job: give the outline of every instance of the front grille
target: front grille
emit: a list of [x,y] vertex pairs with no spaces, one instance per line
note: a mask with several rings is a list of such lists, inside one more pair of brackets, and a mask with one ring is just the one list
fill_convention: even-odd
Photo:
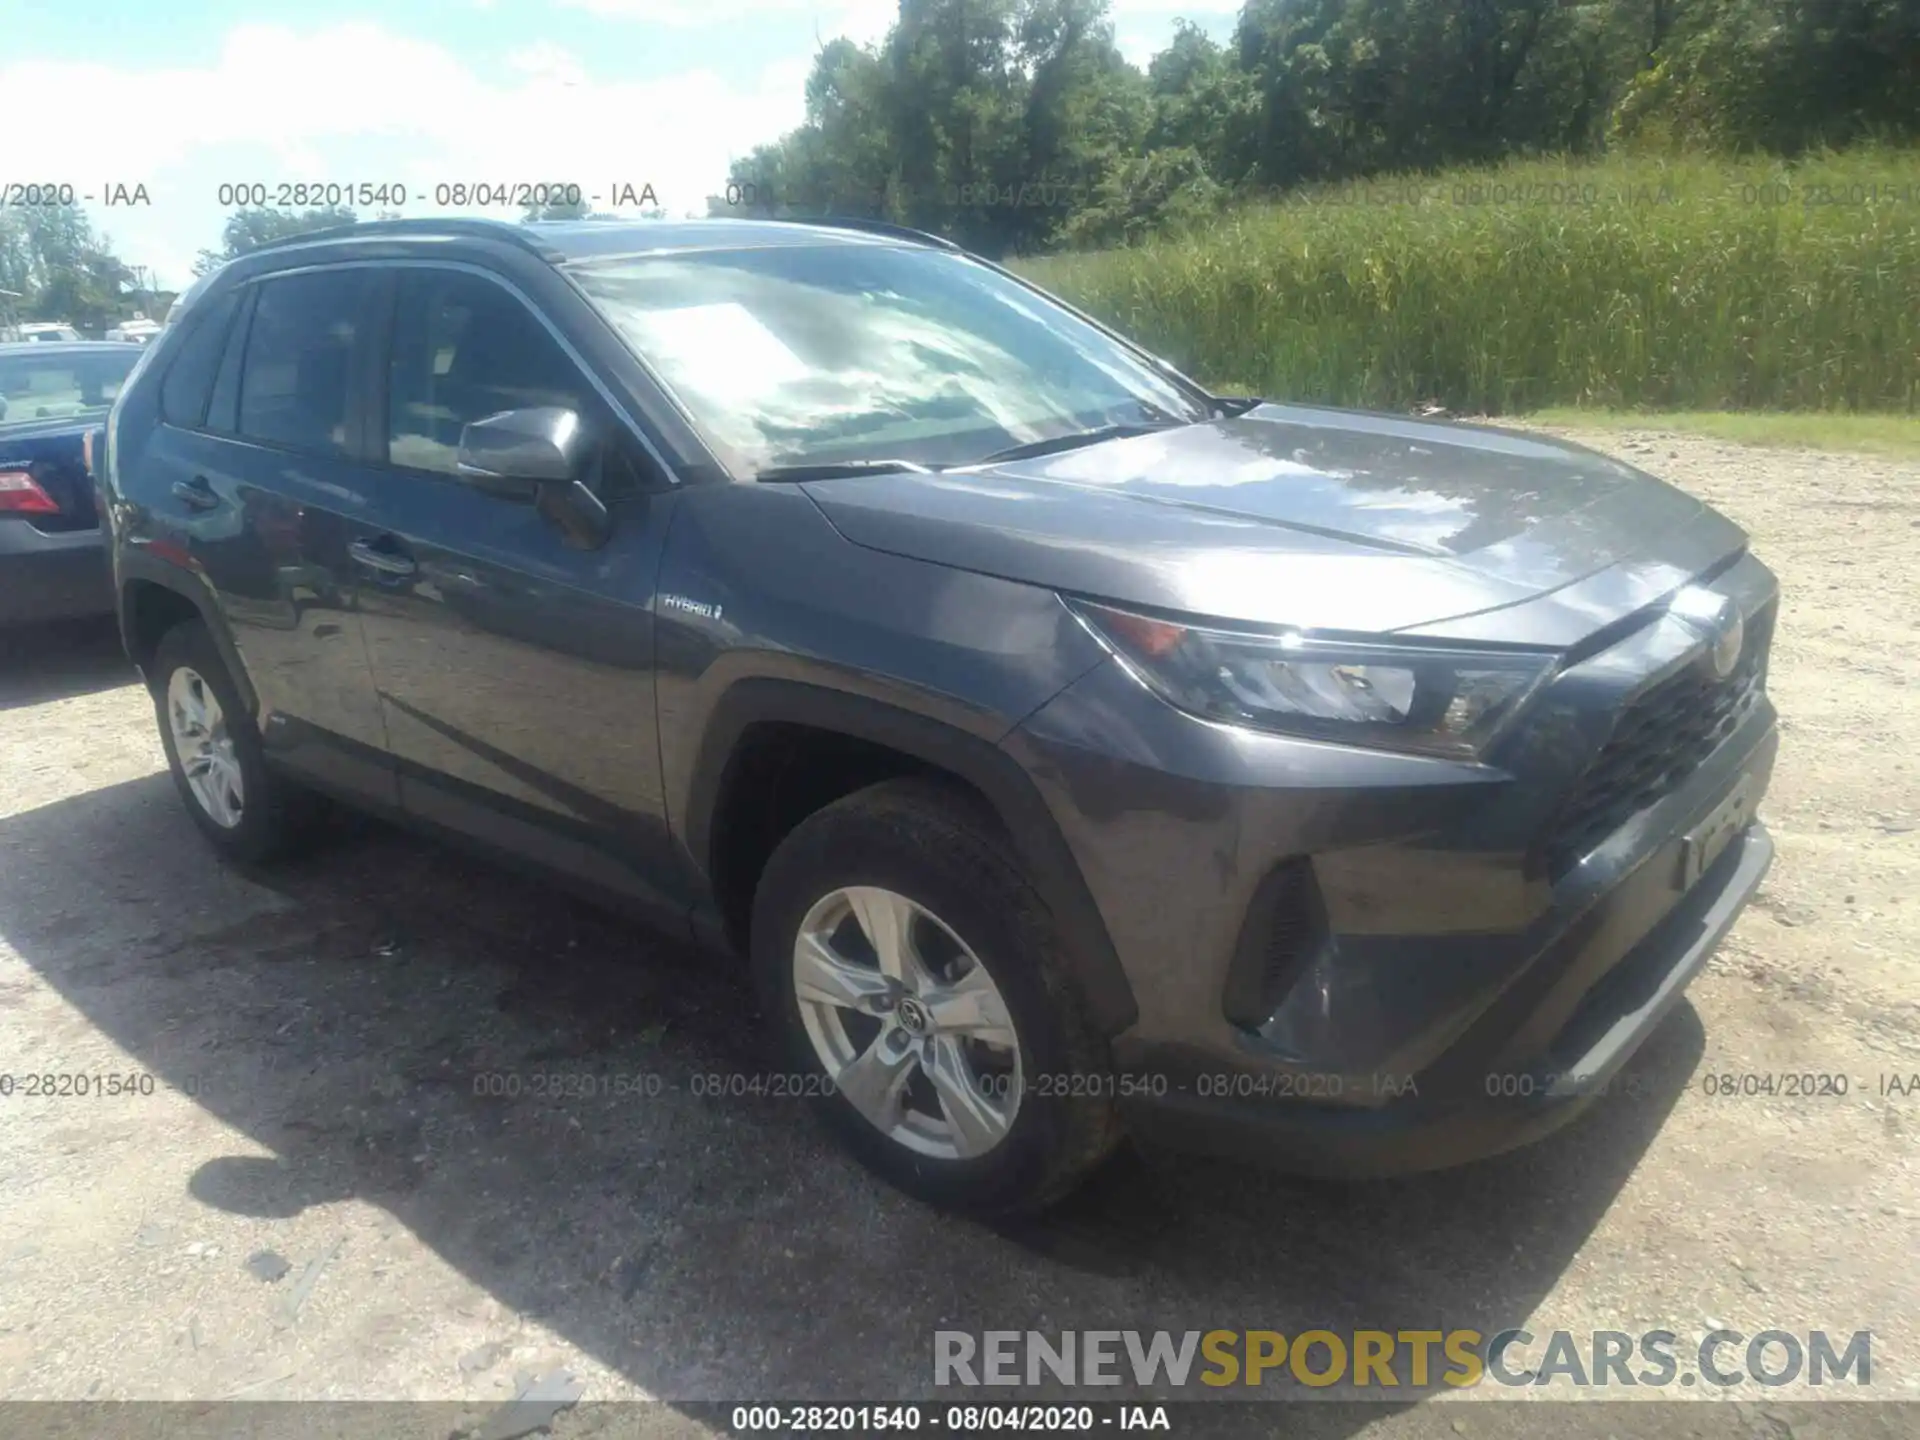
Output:
[[1775,609],[1771,605],[1748,620],[1743,652],[1733,673],[1719,681],[1698,666],[1689,666],[1640,695],[1619,715],[1613,734],[1585,772],[1549,830],[1544,854],[1549,879],[1557,880],[1629,820],[1674,790],[1744,722],[1761,700]]

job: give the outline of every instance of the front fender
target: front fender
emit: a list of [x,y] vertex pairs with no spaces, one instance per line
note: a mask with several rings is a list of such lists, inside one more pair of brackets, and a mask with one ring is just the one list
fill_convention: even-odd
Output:
[[960,779],[985,798],[1009,836],[1016,857],[1051,911],[1097,1028],[1105,1035],[1117,1034],[1136,1019],[1137,1005],[1099,910],[1050,809],[1020,763],[996,744],[944,722],[873,699],[794,680],[758,676],[733,683],[713,708],[688,785],[685,806],[685,845],[707,875],[713,874],[714,819],[729,765],[749,727],[762,722],[797,724],[884,746]]

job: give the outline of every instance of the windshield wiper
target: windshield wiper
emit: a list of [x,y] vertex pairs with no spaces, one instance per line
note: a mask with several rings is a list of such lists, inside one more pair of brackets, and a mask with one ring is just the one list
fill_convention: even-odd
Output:
[[880,458],[876,459],[854,459],[768,467],[754,473],[755,482],[786,482],[791,483],[849,477],[867,474],[904,472],[931,473],[934,467],[899,458]]
[[925,474],[958,469],[969,469],[1003,461],[1040,456],[1116,439],[1128,438],[1187,426],[1199,422],[1171,419],[1110,425],[1026,443],[993,452],[982,458],[957,464],[931,465],[896,457],[852,459],[772,466],[754,472],[756,482],[793,483],[874,474],[907,472]]
[[969,468],[1005,461],[1036,457],[1087,446],[1109,440],[1133,437],[1186,426],[1192,421],[1169,421],[1107,425],[1092,430],[1063,435],[1006,448],[956,468]]

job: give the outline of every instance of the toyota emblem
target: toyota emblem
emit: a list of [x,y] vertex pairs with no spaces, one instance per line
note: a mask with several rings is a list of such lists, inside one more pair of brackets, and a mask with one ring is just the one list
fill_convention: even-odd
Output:
[[1717,680],[1731,675],[1738,664],[1744,645],[1744,620],[1738,604],[1729,596],[1698,586],[1689,586],[1678,592],[1669,605],[1669,613],[1706,640],[1705,663]]

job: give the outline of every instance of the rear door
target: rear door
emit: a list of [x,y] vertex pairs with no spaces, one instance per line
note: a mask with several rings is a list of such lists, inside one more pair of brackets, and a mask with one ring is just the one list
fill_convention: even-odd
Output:
[[[405,807],[424,819],[456,829],[635,900],[668,924],[684,918],[684,879],[667,840],[655,716],[652,594],[676,493],[560,330],[505,278],[477,266],[395,265],[383,443],[387,465],[358,544],[385,576],[361,587],[368,646]],[[574,548],[561,528],[531,505],[485,493],[457,477],[456,461],[463,426],[506,409],[559,405],[578,413],[594,443],[585,481],[612,512],[610,536],[595,549]]]
[[398,799],[355,603],[358,571],[347,548],[379,475],[366,458],[379,272],[363,266],[337,266],[270,275],[237,290],[231,311],[196,323],[224,323],[227,331],[209,387],[183,365],[201,364],[190,344],[162,382],[163,429],[151,452],[162,481],[156,502],[194,569],[213,590],[257,696],[263,741],[274,761],[355,799],[392,806]]

